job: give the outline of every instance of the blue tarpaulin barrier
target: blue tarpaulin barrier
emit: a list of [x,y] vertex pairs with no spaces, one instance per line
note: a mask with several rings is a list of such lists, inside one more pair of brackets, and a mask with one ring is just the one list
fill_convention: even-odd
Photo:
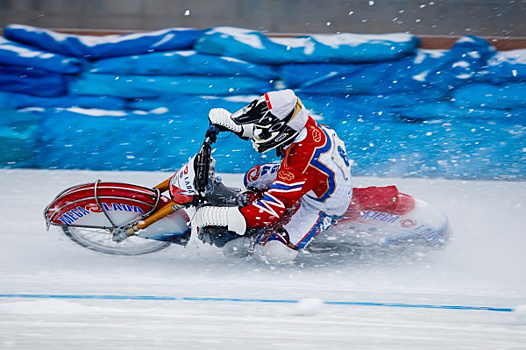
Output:
[[157,76],[121,75],[117,76],[105,74],[96,74],[86,73],[72,80],[70,84],[70,90],[72,95],[82,95],[109,96],[129,98],[149,98],[158,97],[164,94],[211,95],[209,94],[226,95],[249,94],[259,94],[272,89],[274,87],[268,81],[250,77],[236,76],[229,77],[209,76],[178,76],[174,77],[162,76]]
[[8,66],[0,65],[0,91],[20,93],[35,96],[44,96],[49,97],[66,95],[68,91],[67,78],[63,75],[49,72],[36,68],[27,69],[27,67],[15,66]]
[[5,39],[6,38],[0,38],[0,64],[5,65],[9,65],[34,69],[35,68],[52,72],[64,74],[72,74],[80,72],[85,68],[85,61],[71,57],[44,51]]
[[51,52],[69,56],[90,59],[96,59],[141,54],[152,52],[186,49],[190,49],[201,35],[203,31],[187,28],[178,28],[166,29],[152,32],[102,36],[77,35],[62,33],[30,26],[13,24],[4,27],[4,37],[10,40],[18,42]]
[[265,65],[260,65],[229,57],[208,55],[200,54],[191,50],[184,51],[171,51],[167,52],[102,59],[93,62],[89,70],[91,73],[108,74],[114,74],[156,76],[160,75],[169,76],[189,75],[204,76],[248,76],[266,80],[278,79],[279,75],[277,69],[271,66]]
[[21,93],[0,92],[0,109],[20,109],[28,107],[66,108],[71,107],[96,108],[110,110],[123,110],[127,108],[127,101],[122,98],[107,96],[70,96],[72,95],[53,97],[49,97],[33,96]]
[[487,81],[491,83],[498,84],[510,82],[522,82],[526,81],[526,49],[519,49],[517,50],[513,50],[495,53],[495,55],[488,59],[488,66],[484,68],[478,76],[478,80],[483,81]]
[[526,108],[526,83],[509,83],[496,85],[490,84],[471,84],[455,90],[453,96],[457,105],[472,108],[497,109],[507,110],[522,109]]
[[[95,37],[60,33],[29,26],[11,25],[6,27],[0,42],[0,136],[3,151],[0,163],[3,167],[27,167],[61,169],[128,170],[159,170],[174,171],[198,149],[208,123],[208,110],[221,107],[234,112],[269,90],[293,88],[316,119],[336,129],[346,144],[354,163],[354,175],[405,176],[492,179],[526,179],[526,103],[526,49],[498,52],[485,40],[474,37],[463,37],[449,50],[423,50],[418,48],[419,39],[409,34],[361,35],[352,34],[316,35],[291,38],[270,38],[254,30],[221,27],[202,30],[179,28],[143,33]],[[220,172],[241,172],[258,163],[278,160],[272,152],[261,155],[252,150],[251,144],[227,133],[220,135],[214,155]]]
[[419,39],[412,35],[403,33],[378,35],[358,35],[345,33],[330,35],[314,35],[292,38],[269,38],[257,31],[227,27],[218,27],[204,32],[195,45],[196,50],[201,53],[215,55],[234,57],[251,62],[263,64],[278,65],[293,63],[353,63],[387,61],[413,54],[420,43]]

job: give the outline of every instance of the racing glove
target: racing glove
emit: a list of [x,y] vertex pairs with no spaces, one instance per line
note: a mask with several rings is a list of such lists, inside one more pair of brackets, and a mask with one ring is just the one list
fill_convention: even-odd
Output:
[[237,135],[242,138],[249,138],[253,135],[252,131],[253,127],[250,125],[241,125],[237,124],[233,121],[231,117],[231,113],[227,110],[222,108],[215,108],[210,110],[209,115],[209,119],[210,123],[220,126],[224,130],[232,131]]
[[195,216],[195,225],[200,228],[210,226],[222,226],[227,227],[228,231],[232,231],[239,235],[244,235],[246,231],[246,220],[240,211],[238,207],[227,207],[205,206],[198,209]]

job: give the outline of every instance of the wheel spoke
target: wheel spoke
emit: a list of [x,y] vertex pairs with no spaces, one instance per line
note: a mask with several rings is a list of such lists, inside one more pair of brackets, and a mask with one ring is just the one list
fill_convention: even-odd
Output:
[[63,229],[67,236],[76,243],[84,247],[92,250],[109,254],[122,255],[138,255],[152,253],[168,247],[171,243],[167,242],[145,239],[137,237],[131,237],[120,243],[113,242],[111,234],[108,230],[93,228],[85,228],[69,226],[64,226]]

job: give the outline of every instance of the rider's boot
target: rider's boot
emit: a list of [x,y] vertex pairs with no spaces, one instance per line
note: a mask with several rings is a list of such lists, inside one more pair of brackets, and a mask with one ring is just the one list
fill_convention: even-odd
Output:
[[267,264],[287,264],[292,262],[298,255],[298,251],[290,248],[278,240],[272,240],[262,244],[257,244],[254,249],[254,255],[261,261]]
[[228,241],[223,247],[223,253],[226,257],[236,259],[240,258],[244,258],[250,255],[253,251],[254,245],[254,241],[252,237],[244,236],[239,236],[241,237]]

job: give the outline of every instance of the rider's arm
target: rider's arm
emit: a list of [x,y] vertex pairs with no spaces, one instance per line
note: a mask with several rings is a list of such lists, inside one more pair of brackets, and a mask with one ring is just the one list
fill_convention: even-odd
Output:
[[307,140],[291,146],[286,152],[275,180],[264,194],[262,199],[256,201],[251,204],[240,209],[247,222],[247,227],[259,227],[271,224],[279,220],[285,213],[287,209],[292,207],[303,196],[310,191],[319,187],[327,181],[327,175],[315,168],[310,166],[310,162],[317,148],[316,145]]
[[197,227],[215,226],[227,226],[229,231],[233,231],[240,235],[245,233],[247,227],[262,227],[273,223],[279,220],[285,213],[288,208],[292,208],[295,203],[306,193],[312,189],[322,181],[326,180],[326,176],[319,172],[311,173],[310,168],[305,166],[308,162],[312,153],[307,152],[303,156],[296,154],[288,161],[283,161],[276,179],[267,191],[263,193],[262,198],[244,207],[223,207],[209,206],[201,207],[197,212],[195,216],[195,222]]
[[328,176],[322,171],[311,165],[311,161],[317,157],[317,153],[326,145],[325,135],[314,125],[308,128],[306,137],[300,142],[295,143],[287,148],[275,181],[263,195],[262,199],[258,200],[247,206],[241,208],[235,207],[218,207],[212,206],[200,208],[197,212],[195,222],[198,227],[215,226],[228,226],[230,230],[241,235],[245,233],[247,227],[262,227],[278,221],[285,213],[287,209],[292,207],[300,198],[310,191],[319,192],[319,188],[323,188],[327,182]]
[[271,185],[269,189],[263,193],[262,198],[240,209],[242,214],[246,220],[247,227],[260,227],[272,224],[282,218],[288,208],[292,207],[309,189],[305,187],[306,181],[304,175],[294,169],[289,169],[285,168],[278,171],[277,178]]
[[241,125],[237,124],[232,120],[231,115],[232,115],[228,110],[221,108],[215,108],[210,110],[209,115],[209,120],[211,124],[217,125],[223,130],[231,131],[243,139],[247,139],[252,136],[252,127],[248,125]]
[[264,194],[264,198],[240,209],[247,222],[247,227],[259,227],[268,225],[275,222],[281,218],[287,209],[292,207],[299,199],[313,189],[315,195],[318,196],[327,188],[328,180],[328,176],[325,172],[314,165],[317,158],[326,146],[328,141],[324,133],[314,124],[307,126],[306,136],[301,141],[293,144],[285,150],[280,168],[278,172],[276,180]]

